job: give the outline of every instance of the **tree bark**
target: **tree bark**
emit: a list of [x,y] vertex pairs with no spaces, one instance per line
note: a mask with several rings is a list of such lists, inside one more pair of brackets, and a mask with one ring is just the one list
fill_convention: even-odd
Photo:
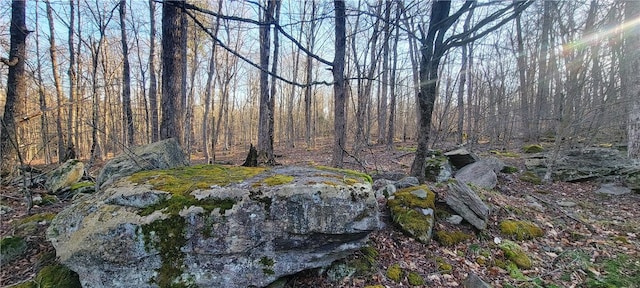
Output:
[[[209,126],[210,111],[213,109],[211,100],[212,96],[213,85],[215,84],[214,80],[215,68],[216,46],[215,41],[212,41],[211,54],[209,61],[209,64],[205,89],[205,98],[204,105],[205,109],[203,115],[202,129],[203,143],[203,148],[204,156],[206,163],[212,163],[212,161],[209,147],[212,133],[211,132]],[[218,16],[216,19],[216,23],[214,27],[214,35],[217,37],[220,24],[220,19]],[[220,13],[222,8],[222,1],[218,1],[218,13]],[[213,159],[215,160],[215,156]]]
[[128,147],[134,146],[134,129],[133,116],[131,104],[131,90],[130,69],[130,65],[128,55],[128,47],[126,27],[126,0],[120,0],[119,9],[120,21],[123,62],[122,73],[122,93],[124,124],[126,138],[125,142]]
[[[312,87],[309,85],[305,87],[304,105],[305,123],[305,137],[307,148],[313,147],[312,124]],[[316,21],[314,20],[316,12],[316,1],[310,1],[311,7],[310,21],[310,25],[307,44],[309,51],[314,52],[315,40],[315,33]],[[307,53],[306,66],[306,83],[311,83],[313,76],[313,59],[311,55]]]
[[[640,47],[640,35],[637,28],[625,30],[625,41],[624,43],[625,57],[624,65],[627,70],[623,77],[629,77],[626,81],[626,87],[624,88],[625,95],[631,102],[631,108],[629,113],[628,126],[628,157],[634,159],[640,159],[640,52],[637,47]],[[640,17],[640,2],[636,1],[625,1],[625,22],[637,21]]]
[[[49,137],[47,113],[47,104],[44,83],[42,75],[42,64],[41,57],[36,57],[37,61],[37,70],[38,92],[40,108],[41,132],[42,148],[44,153],[45,159],[45,164],[51,164],[52,160],[51,154],[51,150],[49,146]],[[41,9],[35,9],[35,18],[36,16],[35,27],[36,36],[35,39],[36,51],[39,55],[40,50],[39,31],[40,31],[38,23],[39,23],[39,15],[38,11]]]
[[184,87],[183,83],[186,76],[184,72],[185,60],[185,48],[181,41],[185,40],[184,29],[183,12],[180,7],[185,1],[173,1],[171,2],[163,2],[162,7],[163,12],[162,21],[162,90],[161,105],[162,113],[160,128],[160,139],[176,138],[182,145],[183,137],[183,123],[180,123],[180,115],[184,115],[183,105],[181,105]]
[[55,32],[52,7],[49,1],[45,1],[50,35],[49,39],[50,47],[49,52],[51,60],[52,71],[56,93],[56,100],[57,104],[56,111],[56,118],[57,146],[58,162],[62,163],[67,160],[64,156],[66,150],[64,140],[64,136],[62,126],[61,112],[63,104],[63,94],[62,85],[58,68],[57,53],[56,54],[57,49],[55,41]]
[[20,98],[26,96],[26,79],[25,68],[26,46],[26,38],[30,31],[26,28],[25,19],[25,11],[26,1],[12,1],[10,32],[10,45],[9,58],[2,61],[10,67],[8,69],[6,98],[3,117],[0,127],[0,161],[2,162],[0,170],[7,171],[15,162],[15,157],[19,155],[16,133],[15,117],[21,115],[23,108],[21,104]]
[[271,105],[272,101],[269,89],[269,73],[267,72],[269,68],[271,23],[274,20],[275,0],[268,0],[266,9],[263,12],[262,22],[259,29],[260,39],[260,92],[258,134],[258,141],[257,150],[260,161],[269,164],[274,162],[273,147],[273,134],[271,128],[271,121],[274,112]]
[[334,82],[333,86],[334,90],[334,144],[331,164],[335,167],[343,167],[343,162],[344,154],[346,146],[346,123],[345,114],[346,94],[344,74],[346,45],[346,13],[345,2],[340,0],[334,0],[335,16],[335,55],[332,70]]
[[151,139],[153,143],[159,140],[159,132],[157,94],[157,84],[155,62],[155,36],[156,32],[155,9],[155,0],[149,0],[150,26],[150,33],[149,56],[149,71],[150,75],[149,94],[149,101],[151,117]]
[[68,146],[70,147],[74,146],[73,131],[73,112],[74,106],[76,99],[76,86],[77,78],[75,66],[76,66],[76,52],[74,47],[75,27],[75,9],[74,0],[69,1],[70,12],[69,17],[70,17],[69,24],[68,38],[69,58],[69,68],[67,72],[69,79],[69,96],[67,116],[67,138]]

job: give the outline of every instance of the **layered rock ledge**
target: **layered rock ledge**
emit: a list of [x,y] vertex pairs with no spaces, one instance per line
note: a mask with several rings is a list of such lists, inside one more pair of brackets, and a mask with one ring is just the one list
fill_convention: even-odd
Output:
[[139,172],[119,180],[98,193],[82,198],[57,215],[47,231],[47,239],[53,243],[61,262],[79,274],[83,287],[235,287],[264,286],[283,276],[307,269],[325,266],[357,250],[365,244],[369,233],[379,227],[377,202],[371,190],[371,179],[366,175],[351,171],[328,168],[284,167],[270,169],[212,165],[203,165],[170,169]]

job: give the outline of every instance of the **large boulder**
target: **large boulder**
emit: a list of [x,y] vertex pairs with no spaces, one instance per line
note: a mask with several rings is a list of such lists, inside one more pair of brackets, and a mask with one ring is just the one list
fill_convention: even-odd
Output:
[[472,184],[476,186],[489,189],[493,189],[497,183],[497,175],[494,171],[494,168],[483,161],[478,161],[480,162],[475,162],[466,166],[461,169],[455,174],[455,178],[467,184]]
[[490,211],[488,207],[470,187],[465,183],[459,180],[453,182],[448,184],[448,190],[445,199],[446,204],[455,211],[468,222],[478,229],[481,230],[485,229],[487,224],[489,213]]
[[[621,176],[624,178],[636,171],[639,166],[618,150],[609,148],[589,147],[590,148],[574,149],[560,152],[556,159],[552,175],[552,179],[558,181],[571,182],[591,180],[597,179],[604,182],[609,182],[614,181]],[[531,156],[525,160],[526,168],[540,176],[545,175],[547,168],[547,164],[550,160],[551,154],[539,153]]]
[[356,251],[366,244],[369,233],[379,227],[377,202],[371,190],[371,178],[353,171],[324,168],[282,167],[272,169],[209,165],[139,172],[116,182],[102,191],[82,198],[57,215],[47,231],[47,238],[54,246],[61,262],[79,274],[83,287],[262,287],[285,275],[289,275],[303,270],[325,266]]
[[176,139],[170,138],[128,150],[107,162],[100,172],[96,180],[96,186],[99,190],[121,178],[132,174],[139,171],[161,169],[167,169],[189,165],[189,161],[187,156],[183,151]]
[[435,194],[425,185],[413,186],[402,189],[398,191],[388,199],[387,204],[391,213],[392,220],[401,230],[415,239],[425,244],[429,243],[432,237],[432,232],[434,224]]
[[426,180],[440,183],[448,181],[452,177],[453,173],[453,168],[450,162],[448,157],[442,155],[434,154],[426,159],[425,172],[425,176]]
[[64,189],[74,184],[79,181],[82,177],[84,173],[84,166],[83,162],[75,159],[71,159],[62,164],[61,166],[48,173],[45,182],[45,186],[50,192],[55,193]]

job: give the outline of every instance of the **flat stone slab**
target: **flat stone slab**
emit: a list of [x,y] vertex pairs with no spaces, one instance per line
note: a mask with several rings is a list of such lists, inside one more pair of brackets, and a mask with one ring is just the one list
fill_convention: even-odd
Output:
[[605,183],[607,184],[602,184],[600,188],[594,192],[601,194],[616,195],[622,195],[626,194],[631,193],[631,189],[627,187],[621,186],[619,186],[613,183]]

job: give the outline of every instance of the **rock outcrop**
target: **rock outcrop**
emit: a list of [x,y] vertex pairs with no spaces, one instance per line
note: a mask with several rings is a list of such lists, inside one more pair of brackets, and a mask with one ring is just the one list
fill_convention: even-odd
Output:
[[63,189],[68,187],[77,182],[81,179],[84,173],[84,165],[80,160],[71,159],[62,164],[61,166],[48,173],[46,179],[45,186],[49,192],[55,193]]
[[264,286],[283,276],[307,269],[325,266],[357,250],[366,243],[369,233],[379,227],[377,203],[368,176],[351,171],[326,168],[282,167],[271,169],[207,165],[163,170],[139,172],[121,179],[97,193],[82,198],[57,215],[47,231],[47,238],[54,246],[61,263],[78,273],[84,287],[233,287]]
[[455,175],[455,178],[467,184],[472,184],[476,186],[489,189],[493,189],[497,183],[497,175],[494,171],[494,167],[487,165],[488,162],[479,161],[468,165],[459,170]]
[[445,200],[448,206],[454,210],[468,222],[478,229],[482,230],[486,228],[489,213],[489,209],[486,204],[482,201],[476,193],[463,182],[457,179],[456,181],[448,185],[448,191]]
[[451,163],[456,169],[460,169],[467,165],[471,164],[480,160],[480,159],[476,154],[469,151],[465,148],[461,148],[454,150],[444,153],[444,155],[448,158]]
[[131,149],[108,161],[100,172],[96,180],[96,186],[98,190],[119,179],[139,171],[159,169],[167,169],[189,165],[189,160],[178,144],[177,140],[171,138]]

